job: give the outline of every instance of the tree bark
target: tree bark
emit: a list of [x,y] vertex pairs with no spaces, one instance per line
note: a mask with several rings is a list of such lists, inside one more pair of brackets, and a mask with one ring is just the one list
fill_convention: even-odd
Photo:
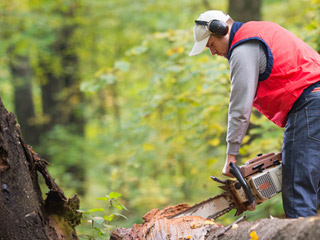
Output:
[[224,226],[211,220],[204,219],[196,216],[181,217],[174,219],[169,218],[179,212],[189,207],[185,204],[179,204],[179,205],[168,207],[162,210],[154,209],[149,212],[143,217],[144,221],[142,224],[134,224],[130,229],[120,228],[115,229],[111,235],[111,240],[147,240],[151,239],[156,240],[178,240],[182,239],[199,240],[227,240],[231,239],[235,240],[252,239],[269,239],[278,240],[289,239],[291,240],[320,239],[320,220],[319,216],[295,219],[276,219],[278,218],[262,219],[251,222],[241,220],[241,222],[235,223],[228,226]]
[[[74,227],[80,223],[81,214],[75,211],[79,208],[79,198],[76,196],[70,199],[66,198],[63,192],[50,176],[46,168],[47,162],[26,145],[19,131],[19,127],[16,123],[15,116],[11,113],[9,114],[3,105],[1,98],[0,101],[0,201],[0,240],[20,240],[27,239],[38,240],[55,239],[78,239]],[[43,199],[39,185],[37,172],[42,175],[49,189],[46,199]]]
[[229,10],[228,12],[232,18],[236,21],[246,22],[249,21],[256,21],[261,19],[261,0],[229,0]]

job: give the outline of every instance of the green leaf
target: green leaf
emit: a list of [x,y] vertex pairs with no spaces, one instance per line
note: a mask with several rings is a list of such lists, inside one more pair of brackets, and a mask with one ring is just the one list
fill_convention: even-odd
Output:
[[98,223],[98,224],[102,224],[104,222],[104,218],[100,217],[92,217],[92,221]]
[[103,208],[92,208],[94,209],[89,209],[88,211],[89,213],[98,212],[102,212],[106,210]]
[[113,201],[112,199],[112,206],[113,206],[120,210],[124,209],[128,210],[123,206],[125,205],[122,204],[118,201],[114,199]]
[[105,224],[104,225],[105,229],[108,231],[110,231],[116,228],[116,227],[111,225]]
[[116,63],[115,61],[114,68],[117,69],[118,69],[124,72],[127,72],[129,70],[130,66],[130,64],[128,62],[124,61],[117,61]]
[[[106,232],[104,229],[100,228],[94,227],[94,230],[97,232],[98,236],[103,236],[107,233]],[[100,239],[102,238],[100,238],[93,238],[97,240]]]
[[91,93],[95,92],[99,90],[100,90],[101,86],[94,81],[85,81],[80,84],[80,89],[82,92]]
[[104,85],[111,85],[115,83],[116,81],[116,76],[112,74],[101,74],[99,77],[100,82]]
[[105,236],[107,233],[107,229],[101,228],[100,229],[96,229],[98,233],[99,236]]
[[113,206],[118,209],[121,210],[124,208],[120,205],[122,204],[117,203],[119,202],[113,201],[112,203],[112,207]]
[[76,210],[77,212],[85,214],[90,214],[90,212],[88,211],[82,210],[78,209],[80,210]]
[[106,195],[111,199],[117,199],[121,197],[122,195],[119,193],[115,192],[111,192],[111,193],[108,194],[110,195]]
[[127,217],[120,213],[113,213],[113,215],[119,216],[124,218],[127,219],[129,219]]
[[115,215],[116,214],[111,214],[107,216],[104,216],[104,218],[107,222],[111,222],[113,219]]
[[109,199],[108,197],[100,197],[95,199],[100,200],[107,201],[108,203]]
[[126,54],[127,56],[131,56],[140,55],[146,52],[149,49],[145,46],[139,46],[132,48],[127,51]]

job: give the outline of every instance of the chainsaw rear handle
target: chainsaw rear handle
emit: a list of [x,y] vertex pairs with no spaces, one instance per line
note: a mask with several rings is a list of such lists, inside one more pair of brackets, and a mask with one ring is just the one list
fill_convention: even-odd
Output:
[[248,210],[252,210],[251,211],[255,209],[256,205],[254,198],[250,189],[248,185],[242,175],[238,166],[232,162],[231,161],[229,165],[230,167],[230,173],[234,175],[237,180],[238,180],[246,195],[248,199],[248,203],[249,205],[247,206]]

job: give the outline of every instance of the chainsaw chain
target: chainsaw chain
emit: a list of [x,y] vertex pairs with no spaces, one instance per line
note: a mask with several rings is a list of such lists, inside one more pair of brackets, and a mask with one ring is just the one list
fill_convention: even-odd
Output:
[[210,218],[214,220],[215,220],[221,216],[227,213],[236,207],[234,206],[236,205],[231,205],[231,206],[227,208],[221,212],[217,214],[211,218],[211,215]]

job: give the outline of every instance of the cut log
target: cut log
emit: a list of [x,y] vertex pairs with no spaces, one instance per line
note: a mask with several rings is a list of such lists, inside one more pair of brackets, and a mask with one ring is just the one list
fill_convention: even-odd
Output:
[[232,224],[226,227],[212,220],[208,220],[195,216],[181,217],[174,219],[169,218],[179,212],[189,207],[185,204],[180,204],[172,207],[167,207],[162,210],[156,209],[150,211],[143,217],[144,221],[142,224],[134,224],[130,229],[120,228],[115,229],[111,235],[111,240],[183,240],[187,239],[194,240],[219,240],[268,239],[279,240],[288,239],[293,240],[320,239],[320,216],[294,219],[280,219],[276,218],[262,219],[250,222],[244,221]]
[[[26,239],[39,240],[54,239],[78,239],[74,227],[80,223],[81,214],[76,211],[79,207],[79,199],[76,195],[72,199],[67,199],[62,191],[48,172],[46,167],[48,163],[33,151],[31,147],[26,145],[20,134],[19,128],[16,123],[15,116],[7,111],[3,105],[1,98],[0,101],[0,201],[0,240]],[[46,199],[43,199],[39,185],[37,172],[42,175],[49,189]]]
[[[288,239],[293,240],[320,239],[320,216],[315,216],[313,217],[302,218],[294,219],[277,219],[279,218],[262,219],[252,222],[244,221],[237,225],[237,227],[231,229],[218,239],[220,240],[227,240],[258,239],[262,240],[264,239],[281,240]],[[208,240],[215,239],[213,238],[208,238]]]
[[113,240],[117,240],[124,239],[122,240],[152,239],[156,240],[167,239],[191,239],[204,240],[206,235],[210,230],[215,229],[219,229],[224,226],[213,221],[204,219],[200,217],[196,216],[181,217],[169,219],[177,213],[189,207],[187,204],[179,204],[179,205],[167,207],[162,210],[157,209],[153,209],[143,216],[144,222],[141,224],[134,224],[131,229],[118,228],[113,232],[110,239]]

